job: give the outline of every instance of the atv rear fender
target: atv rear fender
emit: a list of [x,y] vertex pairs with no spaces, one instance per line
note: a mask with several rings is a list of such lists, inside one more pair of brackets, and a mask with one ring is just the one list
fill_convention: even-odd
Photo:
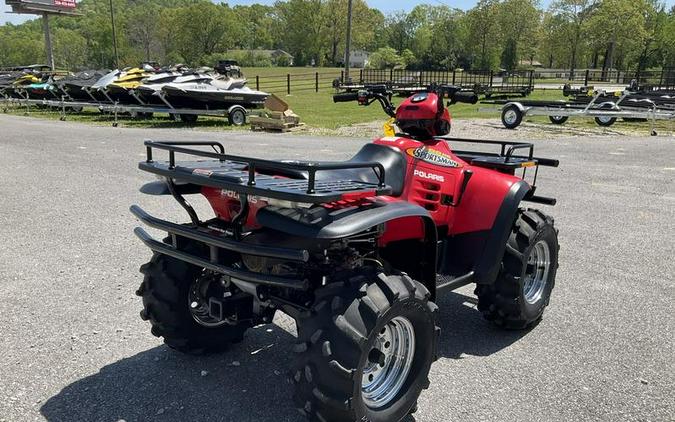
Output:
[[412,277],[424,284],[435,297],[437,254],[437,231],[433,220],[425,208],[403,201],[391,201],[379,200],[369,206],[331,210],[320,207],[310,210],[281,208],[270,206],[261,209],[256,213],[257,224],[298,237],[328,240],[346,238],[366,231],[377,226],[384,225],[384,233],[381,237],[379,245],[384,257],[399,270],[408,272]]

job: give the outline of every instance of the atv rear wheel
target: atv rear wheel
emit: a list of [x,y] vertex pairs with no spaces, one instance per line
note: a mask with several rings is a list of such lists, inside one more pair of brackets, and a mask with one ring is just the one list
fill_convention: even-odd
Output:
[[295,347],[297,354],[291,373],[291,381],[295,386],[294,401],[300,413],[312,420],[331,422],[346,421],[394,422],[402,419],[413,410],[421,391],[429,386],[428,375],[432,362],[436,360],[437,341],[440,330],[436,325],[437,306],[429,300],[430,294],[424,286],[405,275],[386,276],[381,274],[369,283],[364,277],[345,283],[333,283],[317,291],[315,305],[298,317],[298,341]]
[[[224,289],[220,286],[204,285],[214,281],[213,276],[206,274],[203,269],[172,257],[155,253],[150,261],[139,269],[145,276],[136,294],[142,297],[144,307],[141,313],[142,320],[149,320],[152,326],[151,333],[158,337],[162,337],[168,346],[182,352],[196,354],[223,351],[230,344],[243,340],[243,334],[250,326],[250,321],[214,320],[209,314],[209,301],[207,296],[217,290],[213,297],[224,297]],[[204,255],[204,251],[193,244],[188,244],[181,250],[187,250],[193,254]]]
[[558,241],[553,219],[540,211],[534,209],[520,210],[507,242],[500,273],[492,285],[477,285],[475,292],[479,299],[478,308],[485,318],[504,328],[513,329],[527,328],[536,325],[541,319],[545,308],[549,303],[558,265]]

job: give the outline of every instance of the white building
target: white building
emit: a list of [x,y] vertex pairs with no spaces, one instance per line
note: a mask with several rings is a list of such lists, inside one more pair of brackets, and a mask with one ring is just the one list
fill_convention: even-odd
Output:
[[355,50],[350,52],[350,60],[349,66],[355,68],[365,68],[368,63],[369,53],[363,50]]

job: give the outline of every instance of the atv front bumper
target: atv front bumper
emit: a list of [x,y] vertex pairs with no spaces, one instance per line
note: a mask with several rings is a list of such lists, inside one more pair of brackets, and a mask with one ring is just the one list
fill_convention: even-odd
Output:
[[[154,252],[166,255],[221,274],[225,277],[232,278],[255,284],[299,290],[306,290],[310,287],[308,280],[293,279],[271,275],[256,273],[222,263],[219,257],[219,250],[223,249],[243,254],[300,262],[307,262],[309,258],[309,252],[305,250],[274,247],[248,244],[234,239],[225,235],[203,227],[193,227],[182,225],[159,219],[150,215],[134,204],[130,210],[140,221],[151,227],[165,231],[169,234],[172,240],[172,244],[165,243],[152,238],[142,227],[135,227],[134,232],[139,239]],[[209,250],[209,257],[199,256],[180,249],[178,245],[181,238],[188,239],[204,244]]]

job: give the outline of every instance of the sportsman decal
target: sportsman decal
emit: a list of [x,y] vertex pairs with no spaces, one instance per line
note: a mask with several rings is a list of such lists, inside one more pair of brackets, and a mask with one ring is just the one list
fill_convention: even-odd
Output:
[[435,150],[429,149],[426,147],[418,147],[416,148],[408,148],[406,151],[407,154],[417,159],[433,164],[446,167],[461,167],[460,163],[456,162],[452,157],[442,152]]

